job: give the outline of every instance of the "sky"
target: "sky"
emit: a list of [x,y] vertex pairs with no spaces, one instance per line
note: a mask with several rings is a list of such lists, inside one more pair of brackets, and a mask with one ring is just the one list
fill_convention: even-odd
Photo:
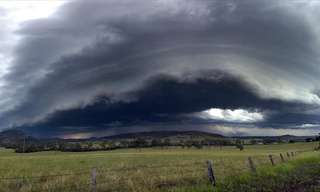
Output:
[[19,128],[37,137],[53,137],[76,138],[111,135],[138,131],[181,130],[206,131],[230,136],[255,135],[265,136],[286,134],[299,135],[316,135],[320,130],[320,23],[320,1],[312,0],[178,0],[64,0],[55,1],[1,0],[0,8],[0,130]]

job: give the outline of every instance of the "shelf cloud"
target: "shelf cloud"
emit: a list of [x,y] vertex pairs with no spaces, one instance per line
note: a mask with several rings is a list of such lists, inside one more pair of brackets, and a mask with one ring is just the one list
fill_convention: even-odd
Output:
[[189,127],[204,124],[214,126],[220,123],[252,124],[257,129],[294,129],[298,127],[305,129],[317,129],[313,125],[320,124],[319,69],[320,27],[320,3],[313,1],[239,0],[216,1],[198,0],[138,0],[110,1],[98,0],[93,1],[77,0],[53,4],[34,5],[34,14],[22,20],[17,12],[11,18],[13,8],[0,2],[0,22],[4,27],[0,31],[0,40],[9,39],[11,43],[0,44],[1,65],[0,70],[0,129],[19,127],[41,135],[60,135],[65,132],[98,131],[125,127],[129,133],[130,127],[147,125],[150,129],[158,123],[163,123],[170,127],[174,124],[189,123]]

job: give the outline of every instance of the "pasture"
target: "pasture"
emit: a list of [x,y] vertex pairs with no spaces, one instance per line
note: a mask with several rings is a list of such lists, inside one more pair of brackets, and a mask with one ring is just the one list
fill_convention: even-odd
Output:
[[[132,191],[136,192],[193,191],[205,191],[211,187],[207,177],[207,173],[206,160],[213,160],[215,173],[218,182],[223,182],[224,178],[241,174],[248,171],[248,164],[247,160],[248,156],[252,157],[254,162],[257,167],[271,164],[268,158],[269,154],[273,155],[276,164],[280,163],[280,158],[279,154],[283,153],[287,161],[288,158],[285,152],[298,151],[311,151],[319,144],[315,142],[308,143],[281,144],[263,145],[246,145],[244,151],[240,151],[233,146],[223,147],[214,147],[198,149],[164,148],[123,149],[111,151],[87,152],[43,152],[24,154],[19,154],[15,153],[11,150],[5,149],[0,149],[0,191],[19,191],[23,192],[36,191],[89,191],[91,188],[91,172],[93,168],[97,168],[96,191]],[[312,152],[305,152],[293,158],[302,158],[314,153]]]

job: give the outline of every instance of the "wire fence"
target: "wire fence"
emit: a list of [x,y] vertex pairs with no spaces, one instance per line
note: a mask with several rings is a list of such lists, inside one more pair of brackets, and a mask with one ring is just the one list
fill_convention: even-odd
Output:
[[[90,170],[70,170],[63,173],[55,174],[37,175],[13,177],[0,177],[0,184],[7,184],[8,188],[14,189],[14,191],[19,191],[23,189],[22,191],[28,191],[28,188],[34,191],[33,189],[38,188],[42,191],[55,191],[53,188],[57,189],[56,191],[81,191],[83,190],[95,192],[106,186],[111,191],[116,191],[117,186],[134,186],[136,183],[130,183],[130,180],[125,178],[129,175],[125,172],[133,172],[130,177],[138,177],[140,173],[141,179],[138,183],[148,185],[157,188],[168,187],[182,183],[187,182],[196,184],[201,181],[204,182],[211,183],[214,188],[217,182],[221,182],[222,178],[220,173],[224,172],[228,169],[232,169],[232,174],[239,174],[235,168],[239,165],[226,164],[223,159],[219,159],[219,160],[203,162],[204,161],[194,161],[190,163],[172,164],[166,166],[160,165],[143,165],[131,167],[121,167],[115,168],[99,167],[93,168]],[[291,151],[289,152],[285,152],[278,155],[267,155],[263,157],[249,157],[243,163],[247,164],[246,171],[250,170],[254,172],[256,171],[257,167],[269,164],[274,165],[286,162],[294,158],[299,154],[308,151]],[[147,172],[151,172],[154,174],[144,174]],[[238,170],[243,172],[244,168],[240,166],[242,170]],[[189,176],[193,174],[193,178]],[[109,187],[112,185],[113,189]]]

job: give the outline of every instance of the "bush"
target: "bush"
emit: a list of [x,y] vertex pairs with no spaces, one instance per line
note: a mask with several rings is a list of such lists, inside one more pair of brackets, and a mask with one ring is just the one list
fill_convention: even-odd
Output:
[[237,144],[236,147],[237,148],[241,151],[244,150],[244,146],[241,144]]

